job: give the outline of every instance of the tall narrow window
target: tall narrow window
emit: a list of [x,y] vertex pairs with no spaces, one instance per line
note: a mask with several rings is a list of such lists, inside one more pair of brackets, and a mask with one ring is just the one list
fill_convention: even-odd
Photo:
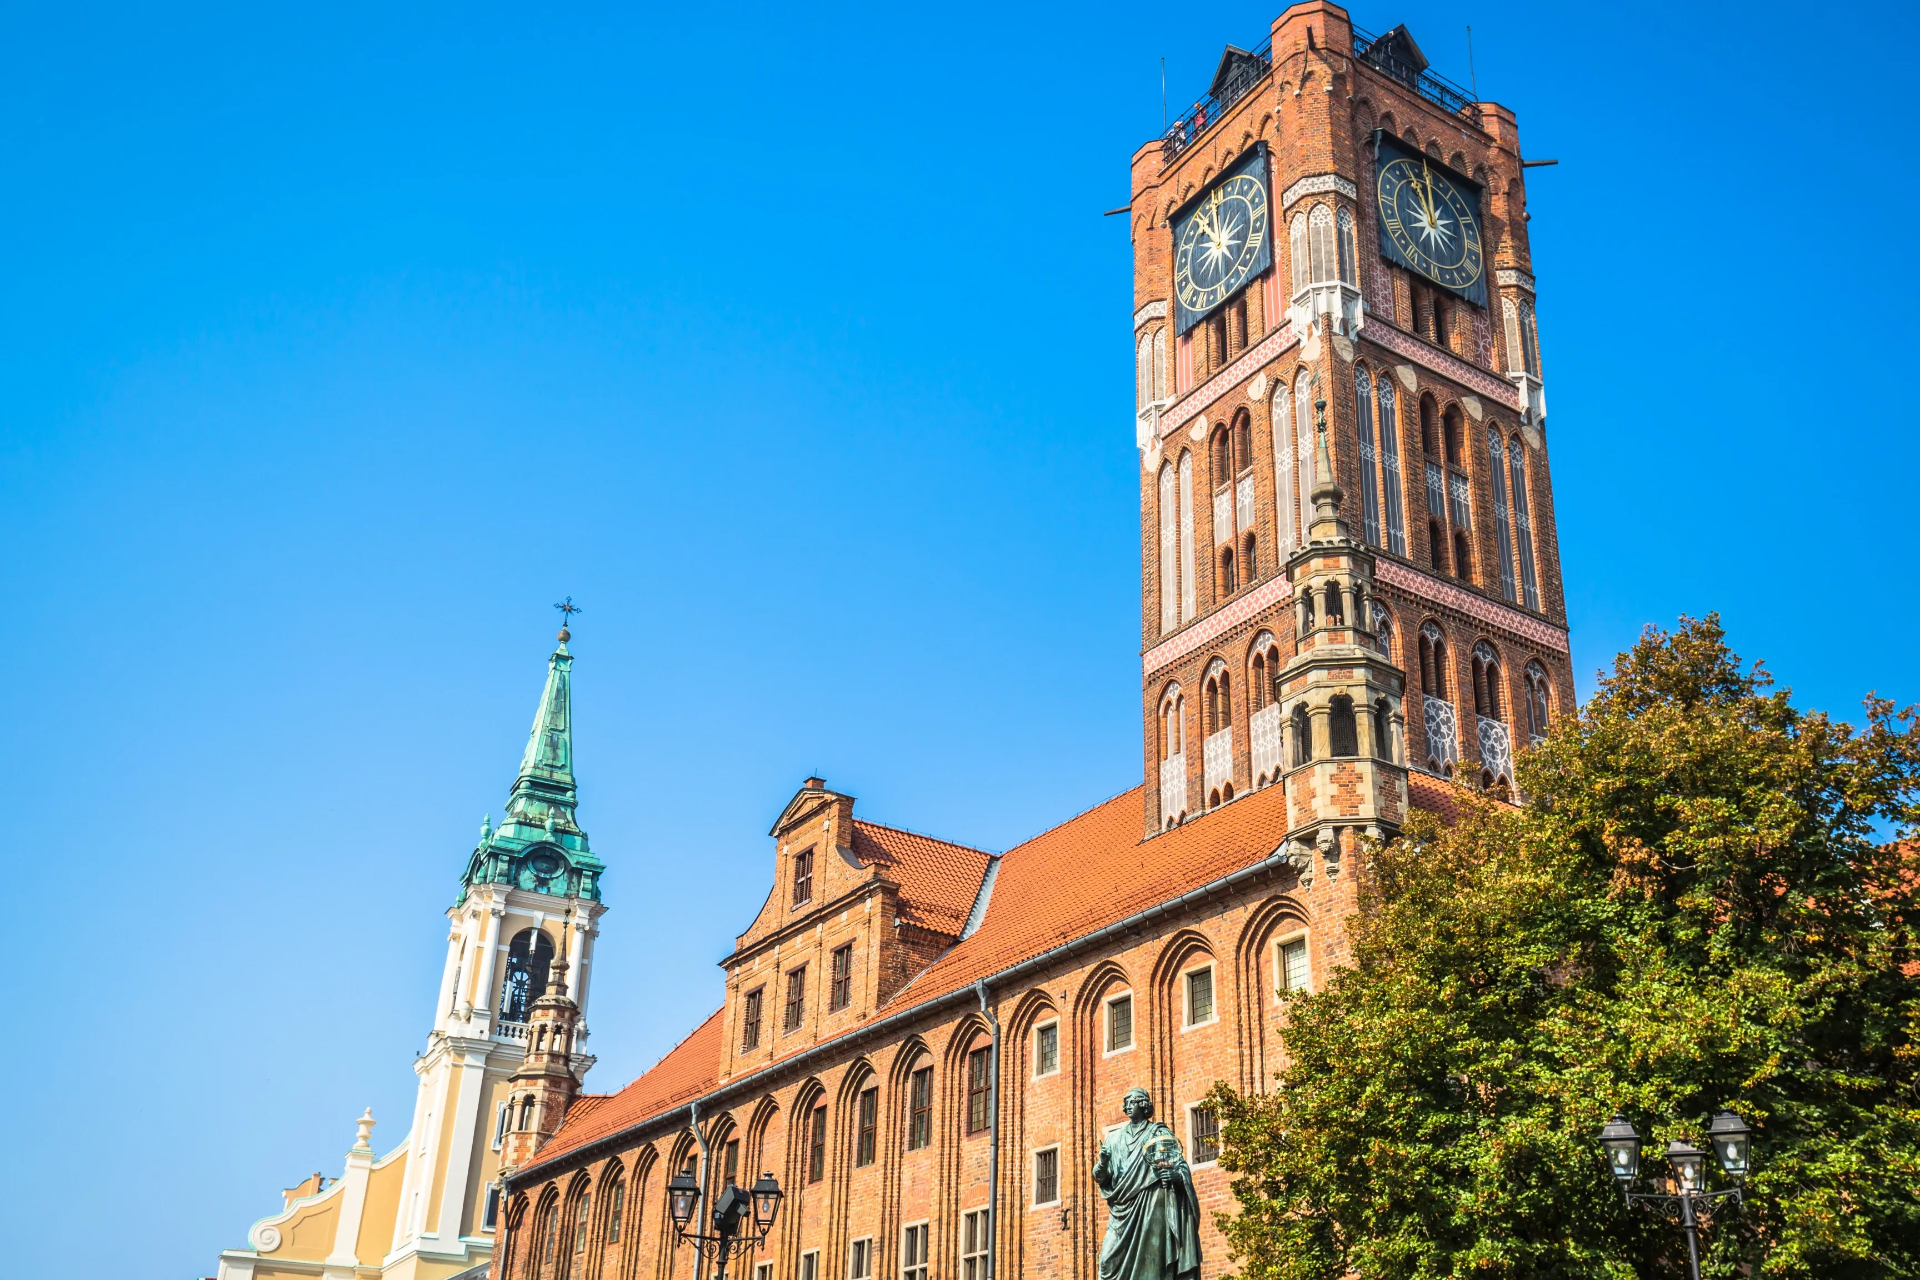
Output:
[[1308,763],[1313,759],[1310,717],[1304,704],[1297,704],[1291,715],[1290,722],[1293,756],[1293,763],[1295,767]]
[[1530,744],[1537,744],[1545,739],[1548,728],[1550,709],[1548,679],[1544,668],[1537,662],[1530,662],[1523,673],[1527,700],[1528,726]]
[[1182,622],[1189,621],[1197,615],[1197,592],[1194,566],[1195,562],[1194,539],[1194,487],[1192,452],[1183,451],[1179,461],[1180,540],[1181,544],[1180,562]]
[[1358,756],[1357,729],[1353,700],[1345,695],[1336,695],[1331,702],[1329,721],[1330,753],[1337,758]]
[[809,849],[793,856],[793,879],[792,902],[795,907],[811,902],[812,897],[812,885],[814,858],[814,851]]
[[1038,1027],[1035,1032],[1034,1073],[1035,1077],[1052,1075],[1059,1070],[1059,1024],[1055,1022]]
[[1478,716],[1498,720],[1505,720],[1502,708],[1503,699],[1502,680],[1498,659],[1492,647],[1483,641],[1476,645],[1473,652],[1473,674],[1475,697],[1475,711]]
[[760,1039],[764,988],[757,988],[745,994],[743,1005],[741,1044],[742,1051],[750,1051],[758,1046]]
[[621,1240],[623,1221],[625,1190],[624,1181],[616,1178],[610,1192],[607,1231],[607,1240],[609,1244],[618,1244]]
[[544,993],[549,977],[549,969],[555,954],[553,940],[544,930],[526,929],[517,934],[510,943],[501,996],[500,1017],[503,1022],[523,1023],[527,1021],[532,1002]]
[[1216,1161],[1219,1153],[1217,1116],[1211,1107],[1196,1106],[1189,1112],[1190,1128],[1190,1163],[1196,1165]]
[[483,1213],[483,1230],[490,1232],[497,1228],[500,1199],[500,1188],[498,1182],[487,1183],[485,1203]]
[[1305,938],[1295,938],[1282,943],[1279,948],[1279,971],[1280,987],[1283,992],[1304,991],[1308,985],[1308,968],[1307,945]]
[[903,1231],[901,1262],[901,1280],[928,1280],[930,1269],[929,1224],[922,1223],[908,1226]]
[[967,1059],[968,1086],[967,1099],[967,1133],[972,1134],[986,1131],[989,1127],[990,1077],[990,1047],[983,1047],[969,1052]]
[[801,1280],[819,1280],[819,1250],[809,1250],[801,1256],[799,1276]]
[[1533,304],[1523,301],[1520,305],[1520,328],[1526,369],[1537,378],[1542,375],[1537,336],[1537,324]]
[[1337,234],[1338,277],[1343,283],[1358,285],[1354,219],[1350,211],[1342,207],[1336,218]]
[[870,1237],[849,1241],[848,1280],[872,1280],[872,1242]]
[[1407,555],[1402,508],[1401,480],[1397,420],[1396,393],[1390,377],[1381,377],[1377,387],[1383,503],[1386,527],[1386,548],[1395,555]]
[[987,1280],[987,1257],[989,1249],[989,1217],[987,1209],[966,1212],[963,1216],[962,1233],[961,1280]]
[[738,1185],[739,1177],[740,1142],[738,1138],[728,1140],[723,1149],[722,1171],[723,1175],[722,1187]]
[[1055,1147],[1034,1153],[1034,1193],[1033,1204],[1038,1205],[1051,1205],[1059,1201],[1059,1149]]
[[823,1181],[825,1170],[827,1123],[827,1107],[822,1103],[814,1107],[810,1115],[808,1146],[808,1182],[813,1183]]
[[783,1028],[784,1032],[793,1032],[799,1028],[804,1017],[805,1007],[805,986],[806,966],[802,965],[787,974],[787,988]]
[[1176,471],[1172,461],[1162,465],[1159,475],[1160,595],[1162,634],[1169,634],[1179,626],[1178,517],[1179,512],[1176,486]]
[[1206,968],[1189,972],[1185,977],[1187,1025],[1192,1026],[1211,1021],[1213,1017],[1213,969]]
[[1163,327],[1155,330],[1154,337],[1154,401],[1163,403],[1168,399],[1167,352],[1167,330]]
[[1136,388],[1137,410],[1144,412],[1152,402],[1152,336],[1144,333],[1138,342],[1136,364]]
[[543,1243],[542,1247],[543,1263],[552,1264],[557,1256],[559,1227],[559,1207],[557,1203],[549,1203],[543,1216],[543,1226],[542,1231]]
[[[1456,532],[1466,532],[1472,528],[1470,487],[1466,476],[1455,471],[1449,477],[1449,518]],[[1465,576],[1463,570],[1455,569],[1461,576]]]
[[1443,634],[1433,622],[1422,623],[1419,634],[1420,652],[1420,675],[1423,694],[1449,703],[1453,700],[1450,690],[1449,667],[1446,644]]
[[1297,547],[1292,436],[1292,398],[1287,388],[1279,387],[1273,393],[1271,403],[1272,444],[1276,495],[1276,519],[1278,527],[1278,555],[1282,564]]
[[1300,546],[1304,546],[1309,537],[1314,514],[1311,494],[1315,481],[1314,437],[1315,429],[1311,374],[1303,368],[1295,379],[1295,425],[1296,487],[1299,522]]
[[834,950],[831,956],[832,971],[831,975],[830,1008],[836,1011],[847,1007],[850,1002],[852,967],[852,944],[848,943]]
[[914,1071],[910,1078],[908,1130],[908,1150],[918,1150],[927,1147],[931,1142],[932,1078],[933,1073],[931,1067],[923,1067]]
[[576,1255],[584,1253],[586,1249],[591,1198],[589,1194],[582,1194],[576,1203],[573,1230],[573,1251]]
[[1118,997],[1107,1004],[1107,1051],[1111,1052],[1131,1047],[1133,1043],[1133,1006],[1130,995]]
[[1521,335],[1518,312],[1514,299],[1502,299],[1502,308],[1506,353],[1506,367],[1511,372],[1532,372],[1527,367],[1524,346]]
[[1377,456],[1375,438],[1372,379],[1365,366],[1356,365],[1354,374],[1360,461],[1359,469],[1361,496],[1363,537],[1368,544],[1377,546],[1382,543],[1376,478]]
[[1509,442],[1509,465],[1512,483],[1512,501],[1518,538],[1518,546],[1523,602],[1528,609],[1538,611],[1540,606],[1534,559],[1528,496],[1528,481],[1524,446],[1517,437]]
[[1310,260],[1312,279],[1315,283],[1337,280],[1337,269],[1333,215],[1324,205],[1315,205],[1309,214]]
[[1292,288],[1296,296],[1305,290],[1311,281],[1309,239],[1306,213],[1303,211],[1295,214],[1290,224],[1289,248]]
[[856,1141],[856,1167],[872,1166],[877,1157],[878,1087],[872,1087],[861,1092],[858,1101],[858,1121]]
[[1496,550],[1499,559],[1498,582],[1502,597],[1510,601],[1515,598],[1513,555],[1507,495],[1507,474],[1501,429],[1489,425],[1486,436],[1489,464],[1488,472],[1492,493]]

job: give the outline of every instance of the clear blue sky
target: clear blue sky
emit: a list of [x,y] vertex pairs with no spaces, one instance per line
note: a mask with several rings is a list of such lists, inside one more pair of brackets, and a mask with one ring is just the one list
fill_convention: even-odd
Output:
[[[12,1275],[187,1280],[310,1170],[337,1174],[359,1110],[373,1106],[382,1150],[401,1136],[442,962],[445,909],[484,812],[498,814],[530,721],[560,597],[574,595],[580,813],[610,871],[594,1006],[595,1089],[636,1076],[718,1001],[718,960],[765,894],[770,818],[813,770],[880,819],[1001,849],[1138,781],[1137,550],[1126,229],[1127,156],[1160,127],[1159,58],[1176,108],[1202,89],[1224,42],[1259,42],[1279,0],[1215,4],[823,9],[818,6],[591,6],[12,8],[0,46],[0,592],[13,1036],[5,1060],[11,1151],[0,1177]],[[1562,160],[1530,178],[1553,465],[1576,660],[1584,681],[1645,624],[1712,609],[1807,702],[1850,715],[1867,689],[1920,698],[1914,602],[1914,135],[1896,67],[1917,36],[1910,6],[1408,4],[1353,10],[1375,32],[1405,20],[1441,72],[1465,83],[1471,22],[1479,92],[1518,110],[1529,154]]]

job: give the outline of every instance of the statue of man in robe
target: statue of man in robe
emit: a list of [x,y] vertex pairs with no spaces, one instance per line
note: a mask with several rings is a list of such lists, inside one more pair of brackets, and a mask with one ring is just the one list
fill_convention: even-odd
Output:
[[1099,1258],[1099,1280],[1195,1280],[1202,1264],[1198,1236],[1199,1209],[1191,1175],[1178,1140],[1166,1125],[1153,1119],[1152,1099],[1144,1089],[1136,1087],[1128,1092],[1122,1104],[1129,1121],[1103,1140],[1092,1176],[1109,1208],[1108,1225]]

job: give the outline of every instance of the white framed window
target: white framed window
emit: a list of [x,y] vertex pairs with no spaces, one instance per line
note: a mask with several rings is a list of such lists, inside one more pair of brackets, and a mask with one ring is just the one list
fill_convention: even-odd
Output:
[[501,1149],[509,1124],[511,1112],[511,1101],[507,1100],[497,1103],[496,1123],[491,1142],[492,1149],[496,1151]]
[[813,1249],[805,1252],[801,1255],[798,1280],[819,1280],[819,1261],[820,1253],[818,1249]]
[[498,1182],[489,1182],[486,1187],[482,1224],[483,1231],[492,1232],[496,1229],[500,1202],[500,1188]]
[[1213,964],[1185,971],[1182,978],[1185,1011],[1184,1028],[1192,1028],[1210,1024],[1217,1021]]
[[1291,992],[1309,990],[1311,981],[1306,933],[1302,932],[1277,940],[1275,954],[1277,992],[1283,995]]
[[1219,1143],[1219,1129],[1217,1115],[1212,1108],[1203,1104],[1190,1104],[1187,1109],[1188,1121],[1188,1146],[1187,1155],[1190,1166],[1197,1167],[1213,1164],[1218,1159]]
[[990,1223],[988,1210],[984,1208],[964,1213],[961,1238],[962,1247],[960,1280],[987,1280],[987,1261],[990,1244]]
[[923,1222],[906,1226],[903,1230],[901,1257],[901,1280],[929,1280],[929,1225]]
[[1035,1026],[1033,1054],[1034,1067],[1033,1076],[1037,1078],[1053,1075],[1059,1071],[1059,1024],[1058,1019]]
[[1112,1054],[1131,1050],[1134,1045],[1134,1011],[1132,993],[1128,991],[1107,998],[1104,1005],[1105,1019],[1105,1054]]
[[770,1262],[756,1264],[754,1272],[754,1280],[773,1280],[774,1264]]
[[872,1238],[868,1237],[853,1240],[848,1244],[848,1280],[872,1280]]
[[1059,1157],[1060,1152],[1058,1144],[1033,1151],[1033,1189],[1032,1207],[1038,1208],[1057,1204],[1060,1199]]

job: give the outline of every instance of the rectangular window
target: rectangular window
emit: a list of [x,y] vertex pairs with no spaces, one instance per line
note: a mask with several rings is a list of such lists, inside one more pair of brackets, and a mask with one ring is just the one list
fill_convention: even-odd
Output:
[[496,1229],[500,1199],[500,1188],[498,1182],[487,1183],[485,1203],[483,1213],[483,1230],[490,1232]]
[[757,1263],[754,1273],[754,1280],[773,1280],[774,1270],[774,1263]]
[[1487,430],[1487,444],[1489,459],[1489,476],[1492,493],[1496,549],[1499,560],[1499,587],[1503,598],[1511,602],[1515,597],[1515,589],[1506,478],[1506,466],[1501,431],[1496,425]]
[[1035,1032],[1034,1073],[1036,1077],[1054,1074],[1059,1068],[1059,1024],[1055,1022],[1038,1027]]
[[1034,1153],[1034,1187],[1033,1204],[1037,1206],[1056,1203],[1059,1198],[1059,1149],[1055,1147]]
[[792,1032],[800,1028],[804,1015],[804,1006],[806,966],[803,965],[787,973],[787,990],[783,1028],[785,1032]]
[[1131,998],[1129,994],[1110,1001],[1107,1007],[1107,1051],[1112,1052],[1132,1047],[1133,1041],[1133,1012]]
[[903,1232],[901,1275],[902,1280],[928,1280],[929,1270],[929,1228],[927,1224],[917,1224],[906,1227]]
[[740,1143],[738,1138],[729,1140],[725,1145],[723,1165],[724,1175],[723,1186],[738,1186]]
[[967,1109],[967,1133],[984,1132],[989,1126],[990,1060],[991,1048],[984,1047],[970,1052],[967,1060],[968,1082]]
[[576,1204],[573,1238],[573,1253],[582,1254],[586,1249],[591,1199],[590,1195],[582,1195]]
[[1540,606],[1534,561],[1532,531],[1527,494],[1527,480],[1524,449],[1520,441],[1516,440],[1510,444],[1509,457],[1512,485],[1512,500],[1517,533],[1524,605],[1529,609],[1538,610]]
[[983,1209],[965,1213],[963,1217],[962,1238],[961,1280],[987,1280],[987,1259],[990,1229],[988,1211]]
[[1281,942],[1279,949],[1280,987],[1283,992],[1302,991],[1308,987],[1307,948],[1305,937]]
[[851,1241],[849,1245],[848,1280],[871,1280],[872,1242],[870,1237]]
[[858,1107],[858,1126],[856,1148],[856,1166],[861,1167],[872,1165],[876,1160],[877,1129],[878,1087],[865,1089],[859,1096]]
[[931,1137],[932,1067],[923,1067],[913,1072],[910,1081],[909,1117],[907,1150],[918,1150],[930,1145]]
[[613,1185],[609,1206],[608,1232],[607,1239],[609,1244],[620,1243],[624,1204],[624,1180]]
[[811,1250],[801,1255],[799,1274],[799,1280],[819,1280],[818,1271],[819,1254],[818,1250]]
[[511,1101],[503,1101],[497,1105],[496,1123],[491,1145],[494,1150],[499,1150],[503,1144],[504,1136],[507,1130],[511,1106]]
[[810,849],[793,856],[793,890],[792,903],[796,908],[811,901],[814,851]]
[[1450,500],[1449,513],[1452,524],[1457,530],[1468,530],[1472,529],[1470,488],[1467,477],[1456,472],[1449,475],[1449,488]]
[[827,1121],[827,1107],[823,1104],[815,1107],[812,1113],[810,1124],[808,1164],[808,1182],[813,1183],[820,1182],[824,1178],[825,1166]]
[[1213,1017],[1213,969],[1207,968],[1190,972],[1186,976],[1187,1025],[1192,1026],[1211,1021]]
[[1216,1161],[1218,1154],[1218,1118],[1210,1107],[1196,1106],[1189,1111],[1190,1133],[1189,1151],[1191,1164],[1201,1164]]
[[852,944],[848,943],[834,950],[831,957],[831,974],[830,1009],[837,1010],[846,1008],[850,1002],[852,967]]
[[741,1047],[742,1051],[750,1051],[756,1048],[760,1039],[764,987],[747,992],[744,998],[742,1020]]

